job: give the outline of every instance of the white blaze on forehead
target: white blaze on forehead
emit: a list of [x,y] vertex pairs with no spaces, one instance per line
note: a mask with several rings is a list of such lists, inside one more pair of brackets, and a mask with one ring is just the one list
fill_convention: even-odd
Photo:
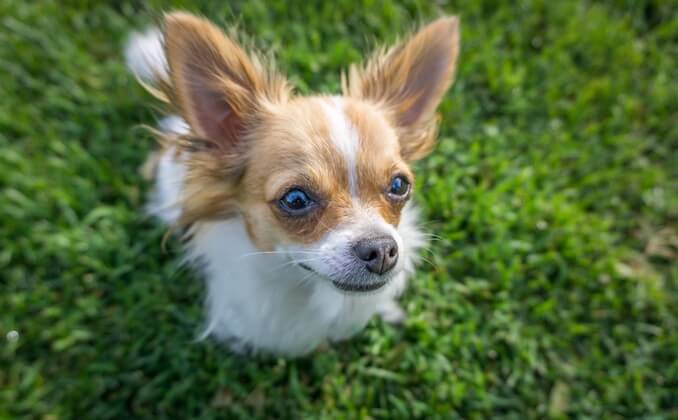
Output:
[[342,99],[337,97],[333,97],[326,101],[321,102],[329,124],[331,140],[338,151],[342,156],[345,162],[348,173],[349,186],[349,190],[352,196],[357,197],[357,155],[359,146],[358,133],[356,129],[346,116],[344,109],[344,104]]

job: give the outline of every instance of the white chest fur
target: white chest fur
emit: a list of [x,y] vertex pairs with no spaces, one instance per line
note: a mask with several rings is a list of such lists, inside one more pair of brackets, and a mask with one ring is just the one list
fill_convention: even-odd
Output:
[[207,324],[205,334],[210,334],[228,343],[236,350],[244,350],[248,347],[291,355],[302,354],[312,350],[324,340],[337,340],[349,337],[362,329],[372,315],[392,299],[404,284],[404,273],[376,294],[348,295],[339,291],[326,280],[304,270],[283,256],[258,252],[251,243],[240,219],[202,225],[188,247],[188,257],[204,270],[207,281]]
[[[294,356],[309,352],[326,340],[334,341],[350,337],[361,330],[374,314],[379,313],[387,320],[398,321],[403,315],[394,300],[404,290],[406,276],[412,272],[416,250],[423,242],[422,235],[415,227],[416,211],[408,206],[403,213],[398,232],[402,235],[409,259],[404,270],[383,288],[371,293],[349,294],[339,291],[328,280],[306,271],[281,254],[260,252],[253,244],[247,234],[241,219],[237,218],[216,222],[204,223],[198,225],[186,247],[186,261],[201,271],[205,277],[207,289],[206,310],[207,319],[203,337],[210,335],[226,343],[235,351],[261,350]],[[174,151],[170,149],[161,157],[157,167],[156,183],[146,210],[171,225],[181,213],[176,204],[180,195],[185,171],[180,158],[176,160]],[[163,121],[169,130],[180,132],[182,121],[178,119]]]

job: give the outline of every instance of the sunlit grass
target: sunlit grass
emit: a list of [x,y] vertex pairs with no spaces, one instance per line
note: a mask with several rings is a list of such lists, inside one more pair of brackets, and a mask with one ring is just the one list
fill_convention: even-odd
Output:
[[401,329],[374,320],[358,338],[301,360],[240,359],[213,342],[194,342],[201,320],[202,283],[192,272],[179,268],[176,244],[162,252],[163,229],[140,212],[147,187],[136,171],[154,142],[137,126],[158,117],[152,100],[125,71],[120,54],[127,33],[151,23],[167,5],[158,3],[66,1],[0,2],[0,418],[122,418],[267,417],[272,418],[553,417],[678,417],[677,211],[678,147],[678,8],[661,1],[459,1],[454,3],[421,1],[223,1],[188,7],[222,23],[238,23],[263,50],[275,52],[279,64],[302,91],[337,91],[339,69],[361,58],[376,40],[391,40],[417,22],[444,12],[460,14],[463,23],[462,52],[458,80],[440,109],[443,119],[439,146],[430,158],[418,164],[417,196],[427,229],[438,236],[402,302],[410,317]]

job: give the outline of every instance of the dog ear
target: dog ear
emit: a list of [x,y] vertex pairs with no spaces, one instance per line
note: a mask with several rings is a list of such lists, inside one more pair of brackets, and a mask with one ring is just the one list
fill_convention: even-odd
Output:
[[343,79],[343,90],[346,95],[377,102],[383,105],[390,113],[399,135],[402,155],[406,160],[415,160],[423,157],[430,152],[433,147],[438,124],[435,111],[453,80],[459,51],[459,21],[457,17],[445,17],[437,20],[424,27],[402,42],[385,51],[379,51],[362,66],[352,66],[349,70],[348,76]]
[[256,57],[250,57],[239,45],[206,19],[200,18],[187,13],[176,12],[165,15],[164,32],[165,48],[169,66],[174,102],[196,136],[211,145],[231,154],[242,139],[246,121],[260,105],[261,101],[268,99],[276,100],[286,92],[283,79],[268,71]]

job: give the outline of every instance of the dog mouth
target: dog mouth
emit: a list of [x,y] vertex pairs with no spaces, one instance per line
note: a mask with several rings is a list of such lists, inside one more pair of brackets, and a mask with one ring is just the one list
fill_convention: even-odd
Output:
[[333,285],[340,290],[347,292],[370,292],[378,290],[384,286],[389,282],[384,280],[384,281],[373,282],[369,283],[357,284],[350,284],[332,281]]
[[[346,283],[333,280],[329,279],[332,283],[334,287],[344,292],[355,292],[359,293],[364,292],[370,292],[378,290],[385,286],[389,281],[385,279],[367,283]],[[296,264],[303,269],[313,273],[321,277],[326,278],[328,277],[319,273],[315,270],[309,266],[303,263]]]

